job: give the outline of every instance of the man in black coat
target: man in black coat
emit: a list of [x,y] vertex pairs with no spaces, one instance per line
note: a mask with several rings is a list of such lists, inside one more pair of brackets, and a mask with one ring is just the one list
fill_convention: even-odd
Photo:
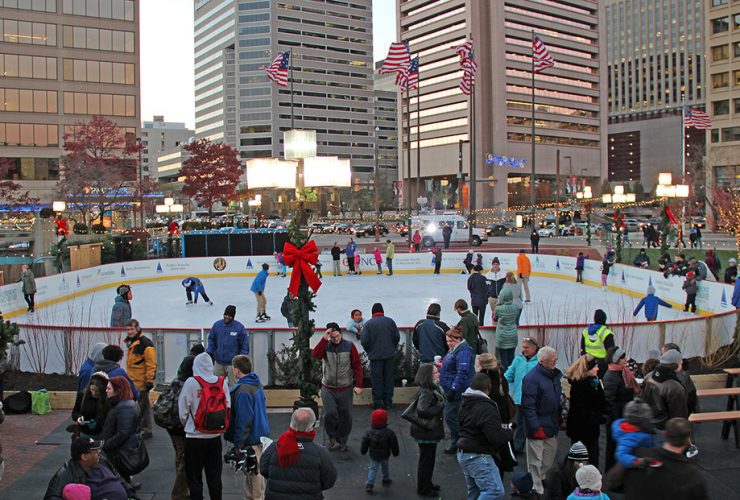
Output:
[[473,267],[473,272],[469,277],[467,283],[467,287],[470,293],[471,299],[472,312],[478,316],[479,323],[480,327],[484,325],[485,313],[488,302],[488,298],[489,284],[487,278],[480,273],[483,269],[481,265],[478,264]]
[[124,481],[106,461],[100,457],[100,453],[102,445],[101,441],[96,441],[89,437],[79,437],[71,443],[71,459],[62,466],[51,479],[43,500],[62,500],[64,487],[71,484],[87,485],[91,490],[92,498],[108,498],[112,500],[124,500],[137,498],[131,485]]
[[448,249],[450,245],[450,241],[452,233],[452,228],[450,224],[446,223],[443,228],[442,231],[444,246],[445,249]]
[[674,500],[704,500],[710,498],[707,490],[705,477],[699,468],[684,455],[690,444],[691,425],[686,418],[671,418],[665,425],[665,441],[661,448],[638,448],[635,452],[636,456],[648,459],[649,466],[626,469],[623,477],[617,467],[611,470],[607,479],[607,488],[612,489],[624,488],[624,494],[627,500],[637,500],[663,498]]
[[419,358],[422,363],[430,363],[434,361],[435,356],[443,357],[447,354],[448,350],[446,342],[446,333],[449,329],[448,325],[440,320],[441,307],[438,303],[432,303],[427,307],[426,319],[418,321],[414,329],[412,338],[413,344],[419,352]]
[[394,390],[395,364],[396,349],[400,341],[400,333],[394,320],[385,316],[382,304],[376,302],[372,307],[372,318],[366,322],[361,332],[361,342],[370,362],[370,373],[372,389],[373,409],[391,409]]
[[337,478],[337,472],[327,449],[320,445],[314,443],[316,416],[311,408],[301,408],[292,413],[290,428],[273,443],[264,450],[260,463],[260,473],[266,480],[265,498],[322,498],[322,492],[333,487]]
[[497,456],[513,436],[511,429],[503,429],[498,407],[489,396],[491,388],[490,378],[484,373],[478,373],[473,378],[470,386],[462,396],[462,402],[459,412],[459,431],[457,460],[463,470],[468,488],[468,498],[504,498],[505,492],[500,473],[493,456]]

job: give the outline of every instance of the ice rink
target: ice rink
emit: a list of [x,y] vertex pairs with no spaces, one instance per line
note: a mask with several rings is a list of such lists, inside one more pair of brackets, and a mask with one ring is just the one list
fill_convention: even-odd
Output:
[[[319,328],[334,320],[343,326],[348,322],[351,309],[359,308],[368,319],[373,302],[382,302],[387,315],[393,318],[399,326],[411,326],[424,317],[428,303],[437,302],[442,306],[442,320],[450,324],[456,323],[458,317],[453,310],[455,300],[462,298],[469,302],[470,297],[466,287],[467,276],[458,274],[415,274],[377,275],[373,272],[357,276],[325,277],[316,299],[316,310],[313,316]],[[237,320],[251,327],[287,327],[287,323],[280,313],[280,306],[289,282],[289,277],[278,277],[273,274],[268,280],[266,290],[267,310],[272,320],[266,323],[255,323],[255,297],[249,290],[253,278],[224,277],[203,279],[206,290],[214,304],[201,303],[187,307],[185,292],[179,280],[165,280],[133,285],[133,317],[139,320],[144,328],[208,328],[221,317],[226,304],[234,304],[237,308]],[[639,299],[613,291],[603,291],[599,288],[561,279],[533,277],[529,283],[533,302],[525,304],[521,324],[569,324],[591,322],[594,309],[601,308],[607,312],[609,323],[644,321],[644,312],[633,318],[631,314]],[[107,326],[116,291],[112,286],[110,290],[96,292],[38,309],[36,313],[17,317],[16,322],[84,326]],[[679,309],[669,309],[660,307],[659,319],[684,318],[688,316]],[[491,324],[490,310],[486,312],[486,326]]]

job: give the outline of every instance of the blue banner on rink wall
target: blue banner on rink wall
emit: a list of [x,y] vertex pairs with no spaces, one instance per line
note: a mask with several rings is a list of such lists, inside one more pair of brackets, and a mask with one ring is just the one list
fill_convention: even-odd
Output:
[[[57,302],[107,288],[113,289],[123,283],[131,284],[171,279],[182,279],[191,275],[207,278],[255,275],[263,263],[275,266],[276,260],[273,255],[236,257],[207,257],[136,261],[103,265],[87,269],[37,279],[36,303],[41,307],[47,302]],[[657,295],[675,305],[683,305],[686,297],[682,289],[683,278],[675,277],[664,278],[661,273],[624,265],[615,264],[609,276],[609,289],[638,297],[644,296],[649,286],[655,287]],[[703,281],[699,283],[697,306],[701,314],[715,314],[734,310],[727,297],[732,296],[732,287],[723,283]],[[531,256],[533,277],[540,276],[559,279],[575,280],[575,257],[541,255]],[[394,262],[394,273],[431,273],[433,269],[430,252],[395,255]],[[20,282],[0,287],[0,310],[9,318],[24,312],[27,306],[23,298]],[[516,254],[482,252],[484,269],[488,270],[493,257],[498,257],[503,271],[516,271]],[[464,252],[448,252],[443,255],[442,272],[458,272],[463,269],[462,261],[465,256]],[[585,260],[584,281],[597,287],[600,283],[600,260]],[[360,254],[361,268],[375,268],[374,256],[369,254]],[[328,247],[323,249],[320,259],[326,270],[331,268],[332,260]]]

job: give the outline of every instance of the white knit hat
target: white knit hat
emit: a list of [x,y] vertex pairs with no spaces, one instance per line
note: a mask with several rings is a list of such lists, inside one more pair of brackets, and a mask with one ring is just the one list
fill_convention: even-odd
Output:
[[576,472],[576,480],[581,490],[585,490],[587,489],[593,492],[600,492],[602,485],[602,476],[598,469],[592,465],[586,465],[579,468]]

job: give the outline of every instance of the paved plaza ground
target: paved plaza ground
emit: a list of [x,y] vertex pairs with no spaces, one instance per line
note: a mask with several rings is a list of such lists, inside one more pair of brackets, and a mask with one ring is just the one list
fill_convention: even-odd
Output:
[[[0,486],[0,500],[24,499],[31,500],[42,499],[49,480],[59,466],[69,458],[69,436],[64,429],[68,423],[69,412],[56,411],[48,416],[8,416],[4,424],[0,425],[0,434],[7,463],[4,482]],[[721,423],[696,426],[696,441],[701,449],[695,462],[705,472],[711,499],[737,498],[740,488],[740,450],[735,448],[733,440],[724,441],[720,439]],[[344,499],[367,496],[364,490],[368,458],[359,454],[361,436],[369,425],[370,408],[356,406],[354,414],[354,426],[349,444],[351,452],[332,454],[339,473],[339,478],[334,488],[324,493],[327,499]],[[401,456],[391,459],[391,476],[394,481],[390,487],[383,487],[378,479],[374,496],[404,499],[416,498],[415,491],[416,465],[418,457],[417,446],[410,436],[408,423],[400,418],[403,406],[397,406],[390,412],[389,423],[399,437]],[[164,430],[155,428],[155,437],[147,442],[151,461],[150,466],[135,479],[144,484],[139,494],[142,500],[169,500],[173,477],[174,457],[169,438]],[[442,454],[440,445],[435,473],[435,481],[443,487],[440,498],[457,500],[466,498],[463,475],[453,457]],[[242,499],[240,477],[225,467],[223,474],[224,500]],[[273,437],[277,437],[288,426],[289,412],[270,413],[270,423]],[[703,411],[723,409],[724,401],[718,398],[710,398],[704,405]],[[559,452],[564,455],[570,443],[565,434],[561,432]],[[42,443],[58,443],[47,445],[34,445],[36,440]],[[318,442],[323,442],[323,433],[319,432]],[[523,459],[518,468],[524,469]],[[609,495],[616,499],[620,495]]]

